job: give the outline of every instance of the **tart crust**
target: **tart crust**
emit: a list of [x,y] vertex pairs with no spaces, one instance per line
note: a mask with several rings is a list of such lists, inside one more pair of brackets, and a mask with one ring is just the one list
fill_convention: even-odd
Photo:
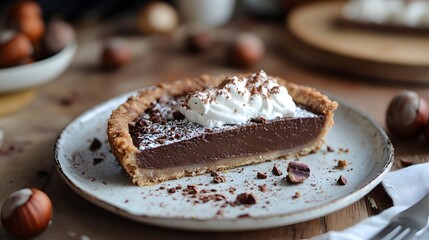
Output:
[[[108,121],[107,132],[109,143],[114,154],[134,184],[141,186],[150,185],[173,179],[177,179],[186,176],[192,176],[202,174],[207,172],[223,170],[245,165],[259,163],[281,157],[287,157],[301,155],[305,155],[318,150],[324,142],[324,138],[330,129],[334,124],[333,116],[338,104],[316,90],[312,88],[291,83],[281,78],[275,77],[279,85],[285,86],[295,102],[296,103],[305,106],[310,110],[325,116],[325,121],[319,136],[302,148],[296,149],[289,149],[282,151],[276,151],[258,155],[219,160],[202,164],[196,164],[164,169],[148,169],[139,167],[137,161],[137,155],[140,151],[134,144],[131,136],[129,132],[129,124],[141,115],[149,107],[151,102],[155,101],[164,95],[178,96],[212,87],[218,86],[225,78],[225,75],[215,76],[203,75],[196,78],[190,78],[176,81],[169,83],[161,83],[153,87],[142,89],[138,94],[127,99],[128,100],[113,111]],[[235,76],[245,76],[250,74],[238,74]]]

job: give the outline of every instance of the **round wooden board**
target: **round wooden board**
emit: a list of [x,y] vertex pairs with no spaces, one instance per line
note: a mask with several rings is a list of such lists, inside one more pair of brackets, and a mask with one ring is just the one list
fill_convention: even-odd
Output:
[[[369,30],[340,26],[335,23],[339,16],[344,1],[322,1],[304,5],[293,10],[290,14],[287,20],[287,25],[289,30],[297,45],[289,48],[301,48],[303,52],[311,55],[305,58],[317,59],[323,66],[360,75],[374,77],[389,80],[425,83],[429,83],[429,41],[428,36],[413,34],[378,32]],[[370,69],[364,68],[370,65]]]

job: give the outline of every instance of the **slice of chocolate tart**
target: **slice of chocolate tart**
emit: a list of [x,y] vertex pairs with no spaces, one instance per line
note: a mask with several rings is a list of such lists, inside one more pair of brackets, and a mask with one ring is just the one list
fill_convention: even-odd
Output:
[[317,151],[324,142],[324,138],[334,123],[333,113],[337,106],[336,102],[312,88],[297,85],[276,77],[271,77],[261,71],[254,74],[230,76],[204,76],[176,81],[171,83],[162,83],[154,87],[144,89],[114,110],[108,122],[107,133],[112,151],[133,182],[141,186],[149,185],[173,179],[227,169],[250,164],[254,164],[283,157],[304,155]]

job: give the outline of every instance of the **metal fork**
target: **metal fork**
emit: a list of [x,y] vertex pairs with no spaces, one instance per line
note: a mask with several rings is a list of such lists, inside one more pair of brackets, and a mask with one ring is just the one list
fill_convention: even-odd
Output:
[[416,233],[422,229],[428,224],[429,212],[429,192],[420,200],[417,203],[393,217],[389,224],[373,237],[369,240],[397,240],[410,239],[415,236]]

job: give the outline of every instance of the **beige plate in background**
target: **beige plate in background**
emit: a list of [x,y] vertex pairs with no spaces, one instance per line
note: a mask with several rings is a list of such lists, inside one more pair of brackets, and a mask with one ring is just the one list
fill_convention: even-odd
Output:
[[336,25],[344,1],[321,1],[298,7],[291,12],[287,20],[287,25],[291,35],[296,41],[288,44],[290,51],[307,56],[299,56],[308,62],[346,72],[366,76],[411,82],[429,82],[429,45],[428,36],[420,34],[384,32]]
[[289,26],[291,31],[295,36],[311,45],[339,54],[357,58],[388,63],[418,66],[429,66],[429,45],[428,36],[399,33],[398,34],[359,30],[351,28],[341,27],[336,27],[334,23],[335,19],[339,17],[340,11],[344,3],[335,1],[326,1],[312,4],[306,5],[292,12],[289,21]]

